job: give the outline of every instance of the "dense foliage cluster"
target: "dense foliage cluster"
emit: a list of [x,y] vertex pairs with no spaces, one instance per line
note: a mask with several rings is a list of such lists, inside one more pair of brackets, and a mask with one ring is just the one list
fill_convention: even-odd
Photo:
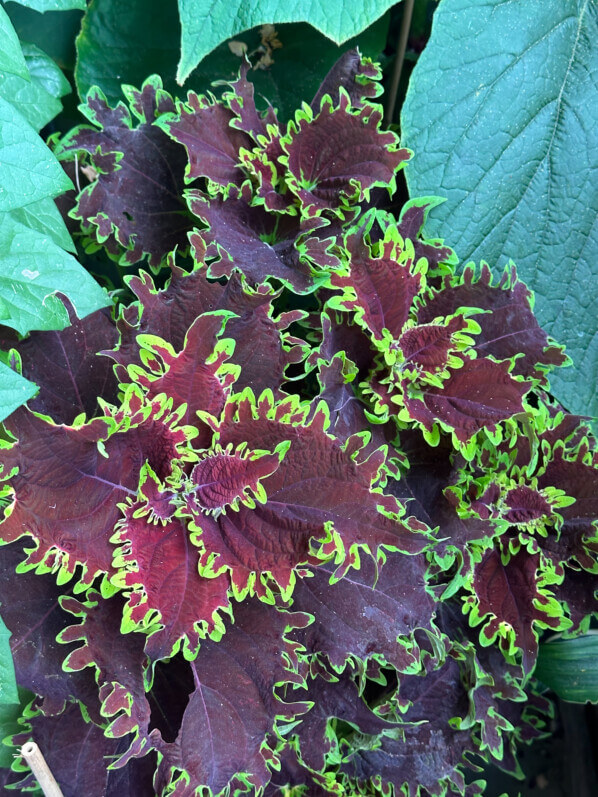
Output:
[[[120,293],[115,314],[99,310],[59,332],[34,332],[25,341],[4,334],[13,366],[41,387],[38,395],[8,419],[2,459],[2,615],[11,631],[18,682],[33,693],[14,743],[34,733],[66,795],[325,794],[481,794],[483,786],[464,772],[488,758],[517,774],[516,744],[539,736],[552,708],[532,679],[542,629],[580,632],[596,609],[598,459],[584,419],[566,413],[549,395],[548,374],[568,359],[534,319],[532,296],[511,267],[496,281],[486,265],[469,265],[458,275],[452,249],[420,234],[434,197],[410,200],[395,218],[386,208],[398,171],[411,155],[381,123],[376,67],[352,50],[337,63],[311,103],[282,125],[272,109],[258,114],[245,67],[220,99],[193,94],[176,102],[153,76],[113,109],[98,89],[89,93],[85,110],[90,123],[55,141],[55,153],[86,182],[71,211],[89,251],[102,248],[122,266],[142,264]],[[33,780],[12,772],[12,783],[26,789]]]

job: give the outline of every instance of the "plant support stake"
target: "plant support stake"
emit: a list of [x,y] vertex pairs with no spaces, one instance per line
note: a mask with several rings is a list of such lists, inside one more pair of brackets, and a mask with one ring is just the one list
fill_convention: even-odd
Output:
[[20,753],[34,774],[45,797],[63,797],[63,794],[48,766],[41,751],[35,742],[27,742],[21,748]]
[[391,124],[394,113],[396,103],[396,99],[405,56],[413,11],[414,4],[414,0],[405,0],[405,3],[399,38],[391,83],[388,94],[388,99],[385,117],[385,122],[386,126]]

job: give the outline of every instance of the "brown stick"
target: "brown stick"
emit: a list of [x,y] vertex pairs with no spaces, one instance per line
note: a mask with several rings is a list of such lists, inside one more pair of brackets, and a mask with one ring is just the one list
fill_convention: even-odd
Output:
[[391,123],[395,108],[397,94],[405,56],[414,5],[414,0],[404,0],[404,9],[394,66],[391,84],[388,94],[388,102],[385,115],[385,123],[387,126]]
[[41,751],[35,742],[30,741],[24,744],[19,751],[21,755],[32,771],[45,797],[63,797],[63,794],[51,772],[45,760]]

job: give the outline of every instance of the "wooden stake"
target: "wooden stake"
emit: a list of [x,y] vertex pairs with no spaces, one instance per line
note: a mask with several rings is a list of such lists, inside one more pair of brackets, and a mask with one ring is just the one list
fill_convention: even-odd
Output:
[[387,105],[385,115],[385,123],[387,126],[391,124],[395,108],[399,84],[406,52],[414,5],[415,0],[405,0],[403,15],[391,83],[387,96]]
[[63,794],[51,772],[38,745],[31,741],[24,744],[20,750],[20,754],[29,766],[43,792],[46,797],[63,797]]

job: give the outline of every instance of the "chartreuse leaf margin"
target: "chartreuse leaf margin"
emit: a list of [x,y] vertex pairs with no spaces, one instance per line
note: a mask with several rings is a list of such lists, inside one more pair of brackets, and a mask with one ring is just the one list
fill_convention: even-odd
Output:
[[412,195],[436,193],[448,200],[433,211],[426,224],[426,233],[436,236],[450,224],[451,240],[461,261],[486,259],[497,274],[511,258],[516,261],[520,275],[535,293],[537,317],[548,332],[565,345],[574,365],[552,376],[552,389],[559,400],[573,412],[598,415],[598,317],[595,311],[598,253],[598,197],[595,184],[598,156],[598,6],[591,0],[526,0],[516,3],[443,0],[435,14],[431,38],[414,70],[400,120],[405,144],[417,153],[405,174]]

